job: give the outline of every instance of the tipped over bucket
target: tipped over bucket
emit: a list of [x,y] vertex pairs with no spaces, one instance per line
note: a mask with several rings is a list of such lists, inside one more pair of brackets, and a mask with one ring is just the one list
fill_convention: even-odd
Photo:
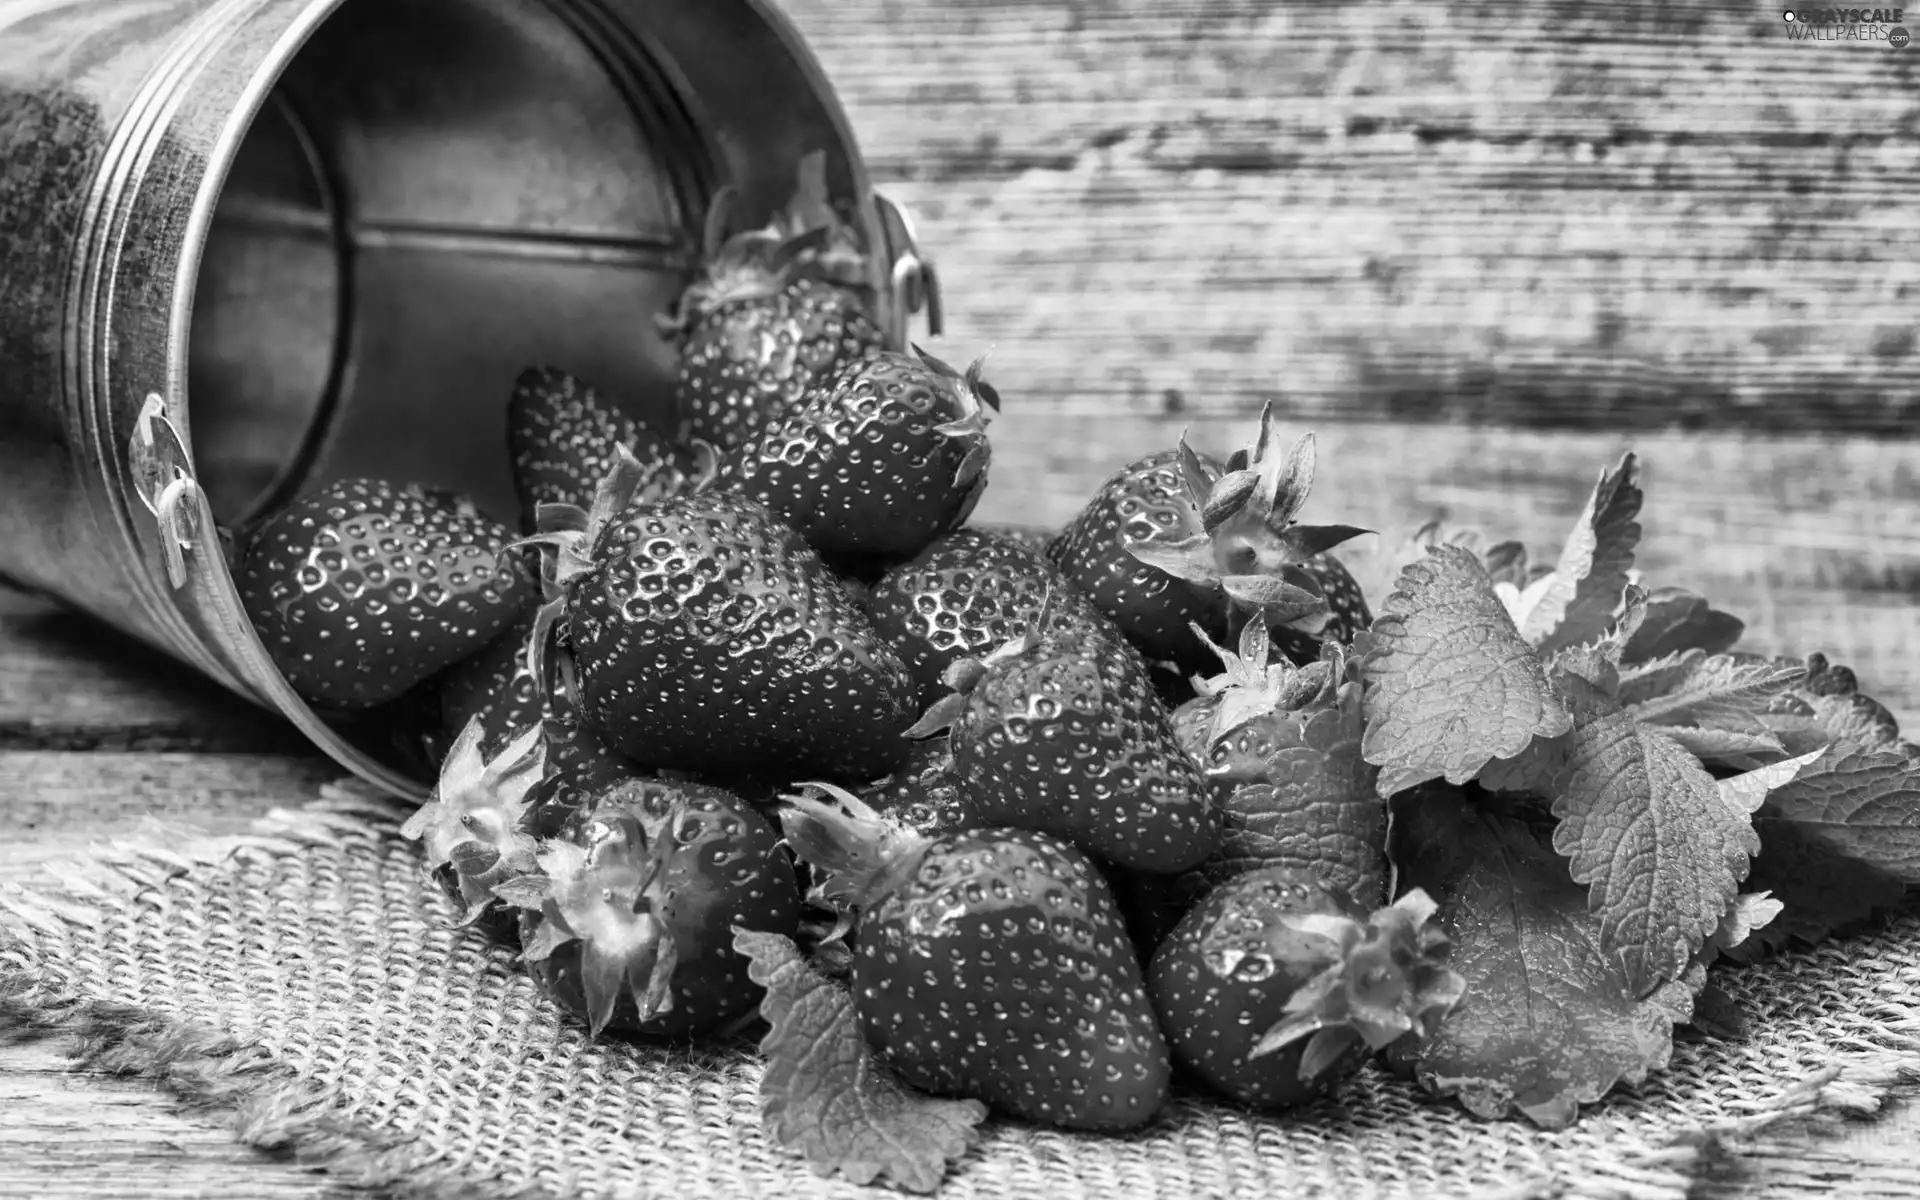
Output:
[[230,530],[322,482],[368,475],[459,491],[508,524],[517,514],[505,446],[505,400],[522,368],[552,362],[590,380],[644,421],[669,416],[676,361],[653,323],[692,276],[707,202],[725,184],[739,189],[744,218],[761,220],[780,203],[804,155],[824,152],[831,202],[865,246],[877,317],[898,343],[913,310],[932,302],[931,278],[900,212],[873,192],[847,122],[820,68],[786,20],[759,0],[31,0],[0,22],[0,310],[0,576],[89,612],[288,718],[346,768],[400,795],[423,797],[430,783],[381,746],[325,723],[281,678],[242,608],[229,571]]

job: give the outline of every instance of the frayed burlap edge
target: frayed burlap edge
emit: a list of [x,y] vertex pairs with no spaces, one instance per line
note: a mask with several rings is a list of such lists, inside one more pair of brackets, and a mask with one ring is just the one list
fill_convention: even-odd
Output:
[[[256,1048],[217,1031],[139,1008],[77,995],[26,971],[0,971],[0,1044],[63,1039],[75,1068],[156,1082],[191,1112],[224,1125],[241,1144],[323,1174],[339,1187],[410,1200],[455,1200],[483,1193],[491,1200],[535,1200],[546,1193],[505,1187],[436,1165],[431,1152],[416,1139],[382,1133],[350,1117],[342,1100]],[[102,902],[131,894],[155,897],[164,880],[247,853],[297,854],[305,844],[337,844],[342,833],[391,834],[407,811],[353,780],[323,787],[320,799],[298,809],[272,809],[241,836],[211,836],[189,824],[148,820],[139,834],[52,865],[34,886],[0,885],[0,908],[24,921],[23,937],[0,926],[0,948],[19,946],[33,959],[33,929],[61,923],[90,924]]]
[[[63,1038],[76,1068],[153,1081],[194,1112],[220,1120],[242,1144],[318,1172],[344,1188],[414,1200],[451,1200],[483,1194],[490,1200],[535,1200],[549,1193],[478,1180],[438,1162],[416,1139],[382,1133],[348,1116],[345,1101],[253,1046],[190,1022],[73,993],[27,970],[0,970],[0,1044]],[[1764,1150],[1770,1158],[1820,1123],[1838,1118],[1871,1119],[1885,1112],[1888,1102],[1920,1093],[1920,1038],[1885,1028],[1874,1050],[1858,1050],[1755,1103],[1749,1116],[1675,1132],[1668,1144],[1654,1149],[1624,1144],[1620,1161],[1592,1170],[1565,1169],[1484,1195],[1491,1200],[1688,1200],[1709,1171],[1738,1174]],[[338,844],[342,834],[391,838],[407,810],[354,780],[324,786],[318,799],[297,809],[271,809],[245,835],[211,836],[191,825],[151,820],[137,837],[119,840],[57,865],[32,885],[0,884],[0,908],[25,922],[19,933],[0,927],[0,948],[20,947],[33,960],[33,928],[55,933],[60,924],[93,925],[104,903],[132,895],[155,897],[164,880],[244,854],[297,855],[304,845]]]

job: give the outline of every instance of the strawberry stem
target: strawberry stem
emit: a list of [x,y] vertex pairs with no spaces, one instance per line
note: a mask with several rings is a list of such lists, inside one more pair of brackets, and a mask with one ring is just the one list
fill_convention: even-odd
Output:
[[1266,1032],[1249,1056],[1270,1054],[1305,1038],[1312,1038],[1301,1061],[1301,1078],[1306,1081],[1328,1066],[1357,1040],[1374,1052],[1405,1036],[1429,1037],[1464,992],[1465,980],[1444,966],[1448,939],[1432,922],[1437,906],[1423,890],[1413,889],[1392,904],[1373,911],[1362,921],[1349,914],[1279,914],[1275,925],[1328,940],[1333,945],[1333,962],[1289,998],[1285,1017]]
[[971,363],[963,375],[915,345],[914,350],[948,386],[960,416],[935,426],[935,431],[962,443],[968,449],[951,480],[956,488],[965,487],[983,476],[990,458],[990,448],[986,436],[989,421],[1000,409],[999,397],[980,377],[986,356],[982,355]]
[[[797,856],[822,873],[809,895],[809,900],[842,914],[860,910],[890,886],[894,877],[916,859],[929,841],[922,835],[891,821],[846,790],[827,783],[810,782],[798,785],[837,801],[837,806],[808,793],[782,795],[777,815],[784,837]],[[845,932],[844,922],[835,931],[834,937]]]
[[451,870],[465,909],[463,923],[473,921],[498,898],[494,889],[513,878],[536,873],[534,837],[524,828],[534,792],[546,775],[545,746],[538,724],[526,728],[489,761],[483,754],[484,724],[477,714],[467,722],[445,759],[432,796],[399,829],[403,838],[422,841],[426,864],[431,871]]
[[673,1009],[671,983],[678,962],[676,943],[668,926],[657,916],[660,902],[656,889],[673,848],[671,837],[650,846],[637,819],[625,812],[596,818],[587,828],[584,846],[566,842],[549,843],[538,860],[550,883],[542,900],[540,921],[522,952],[528,961],[541,962],[569,943],[580,942],[580,972],[586,1019],[595,1037],[610,1023],[623,999],[631,999],[641,1024]]
[[1148,537],[1125,542],[1124,549],[1137,560],[1187,583],[1199,596],[1225,604],[1229,637],[1235,635],[1251,613],[1269,622],[1297,627],[1331,613],[1319,585],[1296,565],[1369,530],[1339,525],[1303,525],[1295,521],[1315,477],[1314,436],[1308,432],[1283,453],[1280,448],[1274,404],[1263,406],[1259,433],[1252,447],[1234,452],[1224,472],[1214,473],[1191,448],[1184,432],[1178,444],[1182,483],[1201,530],[1197,534]]

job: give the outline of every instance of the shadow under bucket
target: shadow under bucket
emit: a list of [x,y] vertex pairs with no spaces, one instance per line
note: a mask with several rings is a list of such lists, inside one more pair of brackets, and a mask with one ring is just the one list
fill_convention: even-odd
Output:
[[670,418],[675,353],[653,327],[693,274],[707,201],[722,184],[740,189],[744,220],[762,221],[784,198],[806,153],[824,151],[831,201],[865,243],[879,320],[897,342],[931,284],[902,214],[874,193],[832,89],[792,28],[760,0],[21,0],[0,26],[0,492],[0,574],[92,613],[284,715],[347,769],[402,796],[424,797],[429,784],[390,750],[325,723],[286,685],[245,616],[228,570],[228,530],[316,485],[347,476],[375,476],[459,491],[509,525],[518,518],[505,447],[506,398],[522,368],[551,363],[590,380],[644,421]]

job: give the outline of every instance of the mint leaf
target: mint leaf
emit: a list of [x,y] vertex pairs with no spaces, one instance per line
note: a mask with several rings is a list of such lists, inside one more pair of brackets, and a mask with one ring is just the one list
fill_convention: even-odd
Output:
[[1903,752],[1837,740],[1799,770],[1793,779],[1768,794],[1757,818],[1763,840],[1785,823],[1828,849],[1838,858],[1871,867],[1909,886],[1920,884],[1920,770]]
[[1731,808],[1742,813],[1753,814],[1760,808],[1770,793],[1789,784],[1806,768],[1821,757],[1822,752],[1816,751],[1799,757],[1762,765],[1744,773],[1718,779],[1717,786],[1722,800]]
[[1765,660],[1688,650],[1628,667],[1621,672],[1617,697],[1640,723],[1654,726],[1713,730],[1765,739],[1770,732],[1764,717],[1774,699],[1805,678],[1806,670]]
[[1721,654],[1732,649],[1745,633],[1744,623],[1740,619],[1715,609],[1702,597],[1682,588],[1667,587],[1655,589],[1649,594],[1645,618],[1624,647],[1622,661],[1629,665],[1691,650],[1700,650],[1708,654]]
[[1788,751],[1779,737],[1769,729],[1756,732],[1738,732],[1721,729],[1684,727],[1662,727],[1661,731],[1705,764],[1734,769],[1747,769],[1780,759]]
[[1632,992],[1641,995],[1681,974],[1708,934],[1717,928],[1761,844],[1747,812],[1728,803],[1699,761],[1661,733],[1639,724],[1618,702],[1576,677],[1562,676],[1558,682],[1575,719],[1563,767],[1553,783],[1554,849],[1570,859],[1572,880],[1589,886],[1604,949],[1619,954]]
[[1768,925],[1779,916],[1785,907],[1784,903],[1766,891],[1741,893],[1729,907],[1720,924],[1709,940],[1709,946],[1714,950],[1723,952],[1739,947],[1750,939],[1756,931]]
[[1754,861],[1746,886],[1766,892],[1785,906],[1782,912],[1743,942],[1725,948],[1726,957],[1747,963],[1793,946],[1813,946],[1835,933],[1845,932],[1904,902],[1909,890],[1898,878],[1841,854],[1809,832],[1789,822],[1768,822],[1763,815],[1756,823],[1761,831],[1762,852]]
[[1537,736],[1556,737],[1571,728],[1570,718],[1549,687],[1544,665],[1520,636],[1480,562],[1469,550],[1436,544],[1421,561],[1408,565],[1366,636],[1366,650],[1359,669],[1365,683],[1363,757],[1381,769],[1376,788],[1383,797],[1437,777],[1458,784],[1473,778],[1490,760],[1515,756]]
[[1770,786],[1757,798],[1755,823],[1762,845],[1746,884],[1769,893],[1784,905],[1784,911],[1747,941],[1727,948],[1728,957],[1749,961],[1793,944],[1812,945],[1901,902],[1920,864],[1920,766],[1900,751],[1837,741],[1804,755],[1721,782],[1722,791],[1742,789],[1746,780],[1765,777]]
[[1497,584],[1505,583],[1518,591],[1534,579],[1530,569],[1528,549],[1519,541],[1507,540],[1489,547],[1482,557],[1490,578]]
[[1887,709],[1875,699],[1856,693],[1833,695],[1795,693],[1769,715],[1769,724],[1780,733],[1791,724],[1791,715],[1804,713],[1810,721],[1807,732],[1817,729],[1831,738],[1879,748],[1897,748],[1900,742],[1899,726]]
[[[1746,944],[1758,930],[1770,924],[1784,909],[1783,903],[1764,891],[1737,894],[1714,933],[1709,937],[1694,961],[1701,966],[1710,966],[1716,958]],[[1733,999],[1710,977],[1696,997],[1689,1023],[1693,1036],[1743,1041],[1747,1033],[1747,1017]]]
[[1553,655],[1548,663],[1550,679],[1564,674],[1576,676],[1606,695],[1615,695],[1620,685],[1618,665],[1614,660],[1608,643],[1604,639],[1597,642],[1564,648]]
[[1251,778],[1232,777],[1235,785],[1224,811],[1220,845],[1202,869],[1211,884],[1265,866],[1292,865],[1317,871],[1329,885],[1346,890],[1369,907],[1378,903],[1385,886],[1385,862],[1381,851],[1386,825],[1386,806],[1374,790],[1375,771],[1360,755],[1363,730],[1359,685],[1346,682],[1335,691],[1333,704],[1298,713],[1270,715],[1281,727],[1273,741],[1280,746]]
[[1514,757],[1493,760],[1476,776],[1476,782],[1483,788],[1497,792],[1548,794],[1566,761],[1567,737],[1537,738]]
[[1813,653],[1804,659],[1806,680],[1775,699],[1766,718],[1772,730],[1790,744],[1806,743],[1824,733],[1831,739],[1848,740],[1865,746],[1899,749],[1902,741],[1898,722],[1883,704],[1861,692],[1852,669],[1830,662],[1823,654]]
[[1598,1101],[1618,1083],[1638,1084],[1670,1059],[1673,1027],[1688,1019],[1694,996],[1705,981],[1706,967],[1699,963],[1644,997],[1628,978],[1618,956],[1603,947],[1598,919],[1589,912],[1586,890],[1569,879],[1566,862],[1549,847],[1546,829],[1468,802],[1457,794],[1437,794],[1415,803],[1395,803],[1390,849],[1401,891],[1422,887],[1440,906],[1438,918],[1451,941],[1449,967],[1467,980],[1465,996],[1425,1043],[1414,1064],[1416,1076],[1428,1091],[1458,1098],[1470,1112],[1492,1120],[1517,1111],[1547,1129],[1563,1129],[1577,1117],[1579,1105]]
[[1608,695],[1618,695],[1622,686],[1621,665],[1624,646],[1643,621],[1646,610],[1647,593],[1637,585],[1630,584],[1624,589],[1619,614],[1610,624],[1606,633],[1594,640],[1560,648],[1549,658],[1549,674],[1555,677],[1564,672],[1577,675]]
[[1750,1029],[1746,1014],[1729,994],[1710,978],[1695,1000],[1692,1013],[1688,1023],[1695,1037],[1737,1042],[1746,1040]]
[[1594,640],[1607,632],[1627,587],[1641,530],[1637,518],[1644,496],[1639,486],[1637,457],[1628,452],[1613,469],[1602,473],[1553,571],[1521,589],[1512,600],[1514,620],[1524,639],[1545,653]]
[[936,1099],[907,1088],[874,1058],[863,1036],[850,992],[816,972],[791,940],[778,935],[735,929],[734,949],[750,958],[749,976],[767,989],[759,1011],[772,1027],[759,1046],[767,1061],[759,1090],[765,1129],[776,1143],[800,1151],[818,1175],[837,1171],[856,1184],[869,1184],[884,1176],[906,1191],[928,1193],[938,1188],[950,1165],[966,1154],[988,1109],[980,1101]]

